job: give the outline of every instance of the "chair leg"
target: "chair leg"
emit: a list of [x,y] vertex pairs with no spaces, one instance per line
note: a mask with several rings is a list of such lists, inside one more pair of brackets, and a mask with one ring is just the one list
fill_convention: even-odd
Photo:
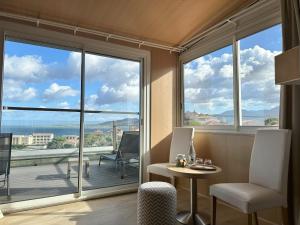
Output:
[[119,161],[117,160],[115,160],[115,170],[117,171],[119,167]]
[[248,214],[248,225],[252,225],[252,214],[250,214],[252,213]]
[[125,165],[124,161],[121,161],[121,179],[124,179],[125,175]]
[[217,202],[217,198],[215,196],[211,196],[211,225],[216,225],[216,216]]
[[152,174],[150,173],[146,173],[148,174],[147,179],[148,182],[152,181]]
[[283,207],[281,208],[282,220],[282,224],[285,225],[289,225],[288,209],[288,208]]
[[172,176],[174,177],[170,177],[171,184],[175,187],[176,187],[176,177]]
[[99,161],[99,166],[100,166],[102,158],[100,154]]
[[258,219],[257,212],[255,212],[253,213],[255,225],[259,225]]

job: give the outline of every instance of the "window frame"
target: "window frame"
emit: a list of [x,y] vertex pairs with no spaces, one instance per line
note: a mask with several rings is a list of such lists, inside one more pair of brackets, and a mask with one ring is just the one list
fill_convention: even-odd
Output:
[[[151,54],[149,50],[140,49],[100,40],[85,37],[77,36],[70,34],[41,28],[14,22],[0,21],[0,80],[3,81],[4,49],[4,44],[7,36],[11,40],[15,39],[27,43],[33,43],[45,46],[76,51],[80,51],[83,57],[86,52],[112,57],[136,61],[140,62],[140,104],[139,108],[141,141],[140,144],[141,154],[140,161],[139,182],[142,183],[146,178],[146,168],[150,161],[149,155],[150,147],[150,90]],[[103,196],[112,195],[116,193],[124,193],[137,190],[138,184],[130,185],[123,185],[122,188],[116,187],[88,190],[82,190],[81,174],[83,170],[83,146],[80,146],[79,166],[80,170],[79,179],[78,192],[75,193],[15,202],[0,204],[0,210],[8,211],[12,208],[23,209],[30,207],[38,207],[68,201],[76,201],[79,199],[85,199],[92,198],[96,196]],[[84,101],[81,100],[81,109],[68,109],[50,108],[43,110],[43,108],[37,108],[38,111],[54,111],[77,112],[84,113]],[[84,71],[81,71],[81,86],[84,86]],[[1,99],[3,95],[3,85],[0,85],[0,95]],[[3,110],[2,99],[0,102],[0,117]],[[84,70],[84,63],[82,62],[81,70]],[[81,91],[81,99],[84,99],[84,96]],[[79,125],[83,128],[83,122]]]
[[[7,110],[16,111],[23,112],[21,111],[44,112],[48,112],[79,113],[79,122],[78,126],[79,132],[79,145],[84,142],[85,118],[85,114],[99,114],[108,115],[110,114],[137,115],[140,121],[141,115],[141,103],[142,81],[143,73],[141,70],[141,60],[133,59],[132,58],[118,57],[118,55],[112,55],[104,54],[99,52],[91,51],[86,51],[83,49],[79,49],[71,47],[62,46],[58,44],[54,44],[51,42],[47,43],[41,42],[35,39],[33,40],[24,39],[24,40],[20,37],[11,36],[8,34],[4,34],[4,47],[5,45],[5,41],[13,41],[17,43],[24,44],[28,44],[32,45],[45,47],[49,48],[66,50],[80,53],[81,61],[80,76],[79,80],[80,84],[80,89],[79,102],[80,100],[79,108],[70,108],[66,109],[57,107],[35,107],[25,106],[3,105],[3,92],[0,100],[2,107],[1,106],[0,127],[1,129],[2,125],[2,119],[3,111]],[[85,91],[86,87],[86,73],[85,69],[86,59],[86,54],[91,54],[95,55],[114,59],[125,60],[139,63],[140,76],[139,81],[139,111],[125,111],[97,110],[85,109],[86,95]],[[81,192],[93,190],[102,189],[101,187],[96,187],[91,189],[87,189],[83,187],[83,181],[82,183],[83,175],[83,164],[82,160],[80,160],[79,173],[77,185],[77,190],[76,194],[80,194]],[[84,150],[84,145],[78,147],[78,159],[85,153]],[[140,170],[139,182],[142,182],[142,175]],[[4,82],[2,82],[1,87],[5,88],[4,86]],[[4,80],[4,71],[1,79]],[[5,47],[3,51],[5,54]],[[52,195],[47,197],[53,197]]]
[[[252,133],[259,128],[269,128],[267,127],[277,128],[274,126],[242,126],[241,91],[241,82],[239,70],[240,68],[240,53],[239,55],[240,47],[240,40],[247,37],[282,23],[281,22],[280,14],[277,9],[281,7],[277,5],[271,5],[274,7],[268,8],[268,3],[266,5],[255,12],[251,12],[247,15],[243,16],[240,23],[230,23],[226,26],[199,41],[199,43],[179,56],[179,86],[180,88],[178,97],[180,104],[178,104],[178,114],[177,123],[179,126],[190,127],[184,125],[184,65],[200,57],[204,56],[227,46],[232,45],[233,69],[233,95],[234,125],[218,125],[192,126],[198,131],[240,133]],[[266,15],[266,11],[269,11],[268,17],[263,17]],[[255,16],[256,21],[252,18]],[[262,9],[264,13],[260,13]]]

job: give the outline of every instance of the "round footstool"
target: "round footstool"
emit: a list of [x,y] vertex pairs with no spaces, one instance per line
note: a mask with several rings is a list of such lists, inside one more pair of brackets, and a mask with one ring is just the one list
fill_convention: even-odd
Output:
[[137,225],[175,225],[176,221],[176,189],[171,184],[163,182],[148,182],[141,185],[138,190],[138,196],[137,219]]

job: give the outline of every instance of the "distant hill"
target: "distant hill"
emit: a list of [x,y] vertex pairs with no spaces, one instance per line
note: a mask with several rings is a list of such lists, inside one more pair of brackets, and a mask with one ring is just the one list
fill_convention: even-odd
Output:
[[[263,116],[270,117],[278,117],[279,107],[275,107],[269,110],[242,110],[242,115],[245,117],[265,117]],[[217,115],[224,116],[233,116],[234,114],[233,110],[229,110],[224,112],[220,114]]]
[[[117,126],[123,126],[134,125],[138,125],[139,123],[139,119],[135,118],[124,118],[126,119],[117,120],[115,121]],[[100,123],[98,123],[93,124],[97,127],[111,127],[112,125],[112,121],[108,121]],[[91,127],[91,124],[89,124],[89,127]]]

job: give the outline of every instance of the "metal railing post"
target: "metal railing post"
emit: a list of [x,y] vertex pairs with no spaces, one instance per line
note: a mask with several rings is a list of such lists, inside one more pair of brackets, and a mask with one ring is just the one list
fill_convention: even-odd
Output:
[[116,124],[114,120],[113,122],[113,133],[112,131],[113,137],[113,150],[116,150],[117,148],[117,137]]

